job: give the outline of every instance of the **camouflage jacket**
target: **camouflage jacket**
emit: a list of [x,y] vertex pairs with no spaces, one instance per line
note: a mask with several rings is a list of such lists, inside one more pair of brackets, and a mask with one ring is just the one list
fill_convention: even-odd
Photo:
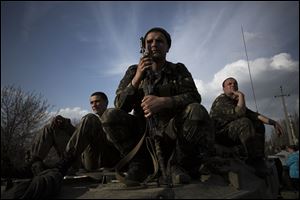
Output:
[[[171,109],[166,109],[161,112],[157,114],[159,120],[166,122],[172,118],[178,112],[182,109],[187,105],[194,102],[201,103],[201,97],[197,90],[191,74],[183,64],[179,63],[175,64],[170,62],[166,62],[161,72],[157,77],[154,84],[154,95],[162,97],[171,97],[173,101],[173,105]],[[127,70],[125,75],[121,81],[116,92],[115,107],[123,110],[129,113],[133,108],[134,112],[133,113],[135,116],[144,118],[143,110],[140,105],[142,100],[145,95],[146,89],[147,87],[145,79],[140,83],[139,88],[134,88],[131,83],[132,80],[136,73],[137,65],[131,65]]]
[[217,97],[213,103],[210,111],[210,115],[214,123],[216,130],[217,131],[225,127],[230,122],[242,117],[246,117],[253,120],[257,119],[257,118],[259,114],[250,110],[247,107],[243,109],[237,106],[238,101],[231,98],[227,96],[223,93]]

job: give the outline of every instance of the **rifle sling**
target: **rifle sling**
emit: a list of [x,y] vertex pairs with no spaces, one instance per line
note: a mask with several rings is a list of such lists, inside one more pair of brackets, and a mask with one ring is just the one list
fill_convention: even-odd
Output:
[[[120,173],[120,170],[128,163],[129,163],[136,154],[142,145],[146,135],[147,131],[146,129],[142,137],[135,147],[123,158],[117,163],[115,167],[116,175],[117,180],[118,180],[123,183],[126,184],[125,176]],[[159,166],[156,154],[155,153],[155,148],[152,143],[151,138],[147,137],[146,140],[146,142],[147,148],[151,156],[153,164],[154,170],[153,174],[149,175],[145,180],[143,183],[144,185],[146,184],[155,177],[159,169]]]
[[146,133],[146,131],[140,140],[134,148],[123,158],[118,162],[114,168],[115,168],[116,172],[116,176],[117,180],[118,180],[123,183],[126,183],[125,178],[120,172],[120,171],[136,154],[140,148],[143,143]]

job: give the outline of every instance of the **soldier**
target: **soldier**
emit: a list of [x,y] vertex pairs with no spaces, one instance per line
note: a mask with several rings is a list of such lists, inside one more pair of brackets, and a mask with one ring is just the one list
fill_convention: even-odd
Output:
[[106,167],[111,168],[120,160],[120,155],[118,151],[110,141],[108,141],[105,133],[102,127],[102,123],[100,119],[101,116],[107,108],[108,103],[108,99],[106,95],[102,92],[96,92],[91,95],[90,99],[90,103],[94,114],[92,113],[85,115],[81,120],[78,126],[74,132],[72,136],[68,142],[64,153],[62,159],[57,163],[55,167],[64,175],[72,164],[83,154],[82,158],[82,163],[86,170],[94,170],[100,167]]
[[[213,135],[212,124],[207,111],[201,104],[201,97],[197,90],[191,74],[187,69],[184,64],[180,63],[175,64],[166,60],[166,55],[171,47],[171,37],[167,31],[160,27],[156,27],[149,30],[144,37],[144,42],[145,48],[149,50],[149,55],[143,56],[140,60],[138,64],[130,66],[120,82],[116,92],[115,105],[116,108],[106,110],[102,116],[103,127],[109,139],[124,157],[139,141],[145,131],[146,125],[146,119],[155,115],[157,122],[157,133],[163,136],[162,149],[166,163],[167,157],[174,148],[176,149],[173,160],[170,167],[172,175],[173,183],[178,184],[190,182],[200,164],[200,155],[204,156],[208,153],[208,149],[212,142]],[[139,184],[148,176],[151,170],[150,156],[147,152],[146,147],[142,146],[129,165],[129,169],[125,178],[127,182]],[[145,80],[147,70],[151,70],[155,73],[154,90],[154,94],[147,95],[147,83]],[[133,109],[133,115],[129,114]]]
[[244,94],[238,90],[238,84],[235,78],[230,77],[225,79],[222,84],[224,93],[218,96],[213,103],[211,108],[210,115],[213,121],[214,121],[216,142],[228,146],[238,145],[241,144],[247,152],[248,159],[246,161],[247,163],[255,168],[258,174],[263,174],[266,168],[264,160],[264,155],[265,129],[264,124],[269,124],[274,126],[279,136],[283,134],[283,131],[279,123],[258,113],[252,111],[246,107],[245,98]]
[[[74,132],[75,128],[71,123],[70,119],[63,117],[60,115],[53,117],[50,123],[45,125],[38,133],[30,149],[26,153],[25,161],[25,165],[20,167],[14,167],[9,159],[8,162],[9,166],[10,164],[10,168],[4,169],[2,175],[4,176],[20,178],[30,178],[35,175],[47,168],[51,166],[44,162],[45,159],[53,146],[59,158],[62,158],[63,153],[69,140]],[[77,162],[75,168],[78,168],[78,164]]]
[[59,158],[62,158],[65,149],[68,142],[75,130],[75,128],[72,124],[70,118],[65,118],[60,115],[58,115],[53,118],[49,124],[45,125],[34,141],[30,151],[30,155],[28,163],[32,170],[34,175],[35,175],[42,171],[47,167],[43,161],[44,161],[53,146]]
[[99,168],[100,166],[113,167],[120,158],[118,150],[107,140],[101,124],[100,117],[107,108],[108,102],[107,96],[102,92],[96,92],[90,95],[90,102],[93,113],[88,114],[83,117],[77,128],[72,125],[70,120],[59,115],[53,118],[50,124],[46,125],[36,139],[31,148],[31,157],[26,165],[22,168],[16,169],[12,172],[10,172],[12,176],[20,177],[25,177],[27,178],[37,174],[45,169],[43,161],[50,151],[51,147],[54,147],[60,159],[59,162],[54,165],[54,167],[59,168],[64,176],[73,163],[78,169],[79,162],[81,159],[83,167],[87,170],[93,170]]

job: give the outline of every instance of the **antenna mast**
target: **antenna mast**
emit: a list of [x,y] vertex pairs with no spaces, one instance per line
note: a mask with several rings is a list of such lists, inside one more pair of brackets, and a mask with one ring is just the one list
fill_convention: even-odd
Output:
[[257,106],[255,94],[253,84],[251,75],[249,62],[248,58],[246,45],[244,35],[243,28],[241,24],[241,27],[243,39],[245,50],[247,61],[249,74],[251,83],[252,90],[255,104],[256,108],[256,112],[258,112],[258,108]]

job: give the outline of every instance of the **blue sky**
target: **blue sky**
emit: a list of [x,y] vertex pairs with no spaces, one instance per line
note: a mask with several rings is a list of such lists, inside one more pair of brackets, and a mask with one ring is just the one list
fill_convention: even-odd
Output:
[[222,92],[221,83],[227,76],[233,76],[238,80],[240,89],[245,93],[247,106],[251,109],[255,110],[248,70],[241,29],[243,27],[248,53],[250,68],[259,112],[275,119],[284,118],[282,104],[279,98],[273,98],[280,93],[279,85],[282,85],[285,93],[291,94],[286,99],[288,110],[291,114],[299,110],[299,2],[294,1],[258,2],[219,2],[191,1],[161,2],[157,1],[149,2],[103,2],[91,1],[61,2],[57,1],[49,2],[26,1],[14,2],[1,1],[1,86],[12,84],[19,86],[26,91],[34,91],[43,95],[54,108],[48,112],[59,113],[71,118],[78,118],[91,111],[89,104],[89,95],[95,91],[102,91],[107,94],[110,102],[108,107],[113,107],[115,91],[128,66],[137,63],[140,56],[139,51],[139,39],[146,31],[155,26],[164,27],[172,36],[172,46],[166,58],[173,63],[180,62],[185,64],[192,74],[202,99],[202,103],[209,111],[214,98]]

